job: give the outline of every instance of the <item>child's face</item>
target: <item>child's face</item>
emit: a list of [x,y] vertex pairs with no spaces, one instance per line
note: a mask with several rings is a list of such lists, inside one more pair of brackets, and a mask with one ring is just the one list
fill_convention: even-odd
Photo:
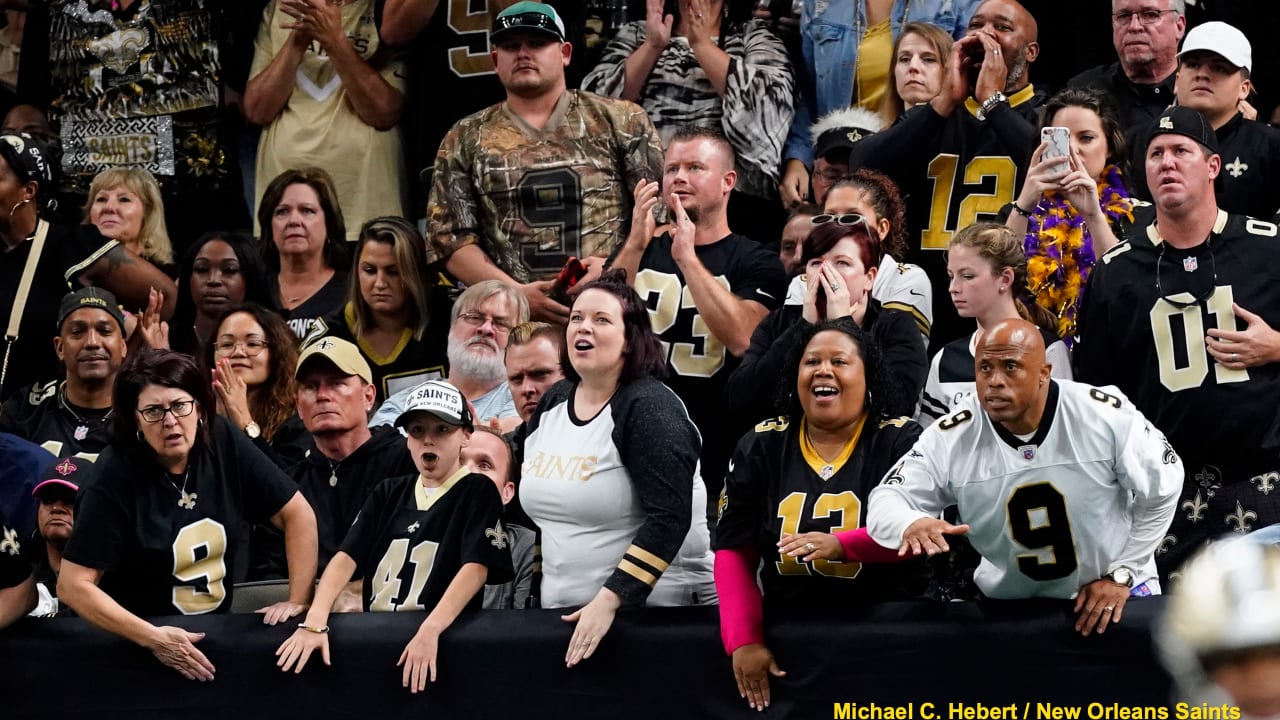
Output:
[[408,435],[408,448],[416,466],[424,478],[441,481],[446,479],[460,467],[460,456],[462,449],[468,445],[470,433],[460,426],[451,424],[429,413],[419,412],[404,425]]

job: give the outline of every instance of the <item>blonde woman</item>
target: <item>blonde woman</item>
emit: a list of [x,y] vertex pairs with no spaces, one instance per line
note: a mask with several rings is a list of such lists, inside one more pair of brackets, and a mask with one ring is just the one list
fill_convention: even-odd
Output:
[[381,217],[367,222],[361,229],[348,285],[347,301],[342,307],[315,321],[304,345],[324,336],[340,337],[356,344],[372,369],[379,405],[389,395],[445,375],[449,302],[439,290],[427,268],[424,240],[412,223],[397,217]]
[[154,264],[164,267],[174,265],[174,254],[164,217],[164,206],[158,183],[151,173],[141,168],[124,167],[107,169],[97,174],[91,183],[85,208],[85,222],[94,225],[104,237],[115,240]]

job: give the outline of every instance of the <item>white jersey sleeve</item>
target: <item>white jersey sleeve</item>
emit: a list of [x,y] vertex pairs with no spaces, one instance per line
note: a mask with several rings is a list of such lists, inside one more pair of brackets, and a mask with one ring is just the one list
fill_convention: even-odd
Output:
[[932,285],[925,271],[917,265],[901,262],[886,253],[879,267],[872,289],[872,297],[881,303],[882,307],[898,310],[909,313],[915,321],[923,336],[927,347],[933,319],[933,310]]
[[[956,503],[947,475],[946,450],[944,441],[936,425],[926,429],[914,446],[871,493],[868,500],[867,525],[870,536],[884,547],[900,547],[907,526],[922,518],[939,517],[944,508]],[[939,422],[945,424],[949,419],[949,415]]]

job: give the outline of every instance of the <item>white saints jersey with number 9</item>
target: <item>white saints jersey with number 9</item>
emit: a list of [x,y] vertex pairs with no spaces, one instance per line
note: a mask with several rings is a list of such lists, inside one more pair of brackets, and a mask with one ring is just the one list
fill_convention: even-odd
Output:
[[1131,569],[1138,583],[1158,594],[1154,553],[1173,515],[1183,476],[1181,461],[1163,436],[1115,388],[1097,388],[1062,380],[1052,381],[1044,414],[1035,436],[1023,440],[991,421],[973,395],[961,401],[955,410],[924,431],[916,445],[871,494],[867,526],[872,537],[882,545],[898,547],[909,524],[923,517],[937,517],[948,505],[957,504],[961,521],[970,525],[968,538],[983,558],[973,577],[981,592],[998,599],[1073,597],[1081,587],[1121,565]]

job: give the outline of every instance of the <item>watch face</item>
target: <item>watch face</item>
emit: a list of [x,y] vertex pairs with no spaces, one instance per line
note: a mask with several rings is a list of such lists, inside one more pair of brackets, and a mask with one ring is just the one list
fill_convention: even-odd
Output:
[[1112,577],[1115,582],[1128,586],[1132,586],[1132,575],[1130,571],[1124,568],[1119,568],[1112,573]]

